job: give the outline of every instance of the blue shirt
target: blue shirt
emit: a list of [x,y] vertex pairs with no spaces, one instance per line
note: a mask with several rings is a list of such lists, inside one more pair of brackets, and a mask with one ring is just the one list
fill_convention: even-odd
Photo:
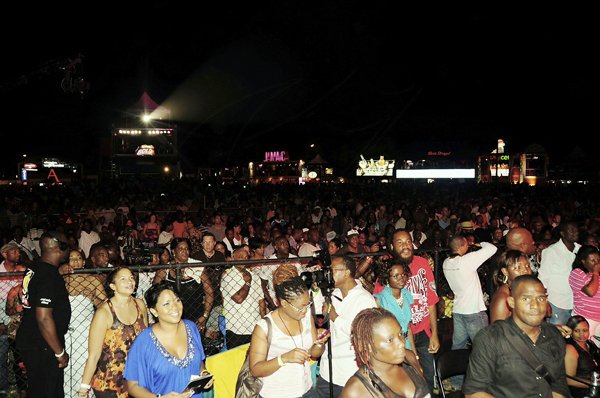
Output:
[[[189,382],[191,375],[200,375],[202,362],[205,358],[200,336],[195,324],[188,320],[183,320],[186,329],[188,348],[185,358],[181,359],[171,356],[154,335],[152,327],[148,327],[137,336],[128,353],[124,373],[124,379],[132,381],[137,381],[139,386],[145,388],[154,394],[167,394],[173,391],[181,394]],[[193,395],[193,397],[202,397],[202,393]]]

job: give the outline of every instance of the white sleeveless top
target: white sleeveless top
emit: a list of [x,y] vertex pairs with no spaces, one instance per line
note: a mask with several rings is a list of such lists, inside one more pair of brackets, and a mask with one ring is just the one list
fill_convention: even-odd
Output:
[[[263,387],[260,392],[260,396],[266,398],[295,398],[300,397],[306,393],[312,386],[312,381],[310,365],[310,361],[306,361],[303,365],[295,363],[286,364],[270,375],[262,378],[263,383]],[[302,331],[301,335],[289,336],[279,329],[273,319],[273,311],[266,316],[271,319],[272,331],[271,344],[269,350],[267,360],[271,359],[288,352],[297,347],[309,350],[313,344],[311,318],[311,312],[307,311],[306,316],[300,321],[302,325]],[[266,321],[261,319],[258,324],[263,330],[266,335],[268,331]]]

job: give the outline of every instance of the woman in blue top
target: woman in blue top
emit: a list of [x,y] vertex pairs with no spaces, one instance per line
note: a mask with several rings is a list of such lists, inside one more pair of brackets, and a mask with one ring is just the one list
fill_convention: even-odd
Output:
[[[124,374],[127,383],[129,394],[137,398],[153,397],[172,398],[202,397],[202,393],[192,395],[191,391],[184,391],[192,376],[197,376],[204,372],[204,362],[205,356],[199,333],[195,324],[188,320],[182,320],[183,306],[179,297],[169,283],[161,283],[151,287],[145,294],[146,302],[150,312],[157,321],[138,335],[132,345],[128,354]],[[207,387],[211,388],[212,380]]]
[[389,260],[382,263],[378,270],[379,283],[384,286],[384,290],[374,296],[379,307],[383,308],[391,312],[398,321],[403,331],[405,339],[405,348],[411,351],[415,347],[413,333],[409,326],[412,316],[411,308],[410,307],[413,303],[413,296],[405,287],[407,281],[410,276],[410,268],[400,263],[396,260]]

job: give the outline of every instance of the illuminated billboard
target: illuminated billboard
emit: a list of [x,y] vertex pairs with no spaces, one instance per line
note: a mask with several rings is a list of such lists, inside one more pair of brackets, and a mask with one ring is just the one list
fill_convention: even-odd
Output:
[[403,179],[431,179],[454,178],[475,178],[475,169],[400,169],[396,171],[396,178]]
[[367,160],[361,154],[361,159],[358,163],[358,167],[356,173],[357,176],[368,176],[393,177],[393,172],[395,164],[395,160],[385,159],[382,154],[378,160],[371,159]]

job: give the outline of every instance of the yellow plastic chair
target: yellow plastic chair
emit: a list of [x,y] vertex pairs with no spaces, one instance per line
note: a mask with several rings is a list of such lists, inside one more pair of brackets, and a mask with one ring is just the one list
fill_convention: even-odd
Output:
[[[238,375],[245,358],[246,353],[249,347],[249,343],[221,353],[216,354],[207,358],[205,363],[206,368],[214,377],[214,385],[212,391],[215,394],[211,397],[220,398],[233,398],[235,395],[235,387]],[[203,394],[206,398],[211,398],[210,391]]]

